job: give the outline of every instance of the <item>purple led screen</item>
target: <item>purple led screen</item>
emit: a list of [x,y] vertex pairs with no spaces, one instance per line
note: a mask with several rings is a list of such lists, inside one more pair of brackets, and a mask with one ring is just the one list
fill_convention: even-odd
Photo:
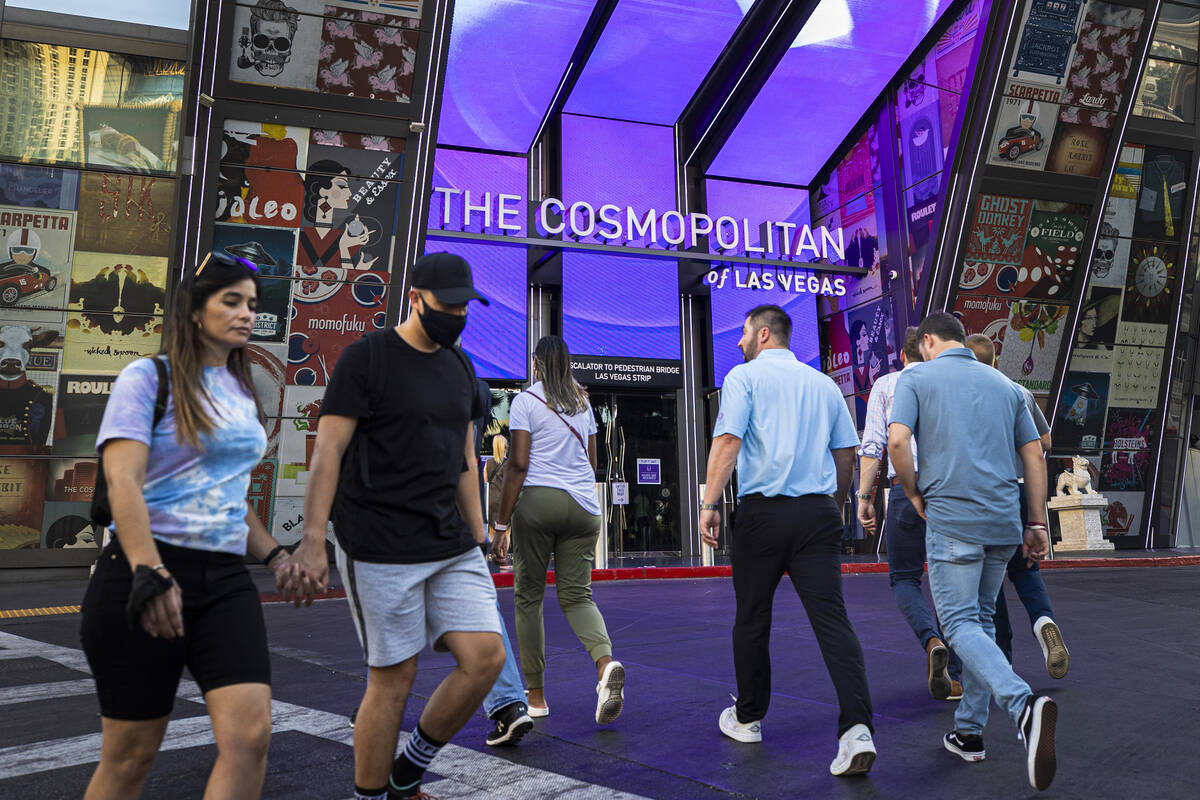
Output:
[[465,258],[471,266],[474,287],[489,300],[490,305],[474,302],[469,305],[468,323],[462,335],[461,346],[470,355],[479,377],[486,379],[513,380],[524,381],[527,376],[527,251],[522,247],[494,244],[439,240],[428,238],[425,252],[450,252]]
[[[723,385],[724,378],[733,367],[743,362],[744,358],[738,346],[747,312],[756,306],[764,304],[779,305],[790,315],[793,327],[789,347],[800,361],[820,370],[820,346],[817,322],[816,295],[806,293],[800,294],[785,290],[777,285],[774,289],[738,289],[730,282],[722,289],[713,289],[711,295],[712,340],[715,384],[719,387]],[[744,265],[737,265],[744,272],[749,268]]]
[[[799,225],[810,223],[811,215],[807,190],[796,188],[710,179],[705,181],[706,213],[715,220],[721,216],[750,220],[750,245],[763,246],[761,232],[758,226],[764,221],[785,222]],[[709,237],[715,252],[717,246],[714,234]],[[772,236],[778,248],[779,233]],[[745,252],[745,242],[740,251]]]
[[751,3],[734,0],[690,0],[686,4],[674,0],[620,0],[612,14],[565,108],[568,112],[673,125],[737,27]]
[[559,86],[573,51],[594,4],[583,0],[465,0],[455,4],[438,137],[438,143],[526,153]]
[[[562,118],[562,200],[568,205],[584,200],[597,210],[604,204],[614,204],[622,210],[630,206],[640,215],[653,208],[662,213],[676,208],[675,188],[673,128],[565,114]],[[632,244],[643,245],[643,239],[635,239]]]
[[709,169],[710,174],[808,185],[833,151],[897,72],[953,0],[911,0],[902,4],[889,0],[822,0]]
[[515,218],[508,218],[508,224],[520,224],[521,231],[509,231],[510,235],[525,236],[527,209],[524,199],[527,193],[526,158],[505,156],[444,148],[437,148],[435,158],[432,187],[456,189],[461,193],[448,196],[443,192],[431,191],[428,228],[482,232],[487,218],[483,211],[472,211],[469,225],[464,224],[464,210],[468,191],[471,206],[488,206],[490,212],[491,232],[498,233],[499,194],[515,195],[523,199],[519,202],[509,200],[508,207],[520,207],[520,214]]
[[628,257],[614,255],[566,251],[562,256],[563,335],[572,354],[655,359],[679,359],[681,355],[679,307],[678,270],[676,261],[668,259]]

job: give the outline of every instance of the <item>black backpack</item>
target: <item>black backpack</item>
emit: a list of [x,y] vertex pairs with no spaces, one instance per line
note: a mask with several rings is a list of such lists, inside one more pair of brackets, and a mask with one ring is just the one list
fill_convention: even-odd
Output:
[[[112,523],[112,515],[109,501],[107,484],[103,464],[103,455],[101,454],[99,462],[90,514],[92,523],[102,528],[106,528]],[[158,385],[152,425],[152,433],[165,414],[169,393],[169,380],[165,363],[162,359],[155,357],[153,361],[157,370]]]

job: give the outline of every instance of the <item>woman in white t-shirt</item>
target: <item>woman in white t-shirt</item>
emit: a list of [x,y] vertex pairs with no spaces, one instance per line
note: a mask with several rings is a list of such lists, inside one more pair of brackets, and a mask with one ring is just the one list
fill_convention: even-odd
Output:
[[596,424],[585,390],[571,376],[569,351],[560,336],[546,336],[537,343],[534,355],[535,384],[512,400],[509,419],[511,445],[499,510],[494,521],[494,552],[502,559],[508,549],[509,520],[517,531],[519,546],[513,550],[516,631],[528,696],[529,716],[543,717],[549,714],[544,691],[545,647],[542,611],[548,562],[554,556],[557,598],[570,626],[596,664],[598,674],[596,720],[599,725],[614,722],[623,710],[624,668],[612,658],[612,648],[603,619],[591,596],[591,576],[595,547],[601,524],[601,511],[595,490]]

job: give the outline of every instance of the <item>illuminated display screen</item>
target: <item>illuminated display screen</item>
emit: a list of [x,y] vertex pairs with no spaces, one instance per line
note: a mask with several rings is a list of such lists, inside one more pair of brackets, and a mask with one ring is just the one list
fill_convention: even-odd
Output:
[[817,323],[816,294],[797,294],[778,287],[771,289],[738,289],[728,285],[721,290],[713,289],[711,296],[712,337],[715,385],[722,386],[724,378],[733,367],[743,362],[744,358],[738,346],[747,312],[758,305],[772,304],[781,306],[791,318],[793,327],[789,346],[800,361],[820,370],[820,345]]
[[528,355],[527,339],[527,257],[525,248],[505,245],[440,240],[429,238],[426,245],[426,252],[449,252],[465,258],[471,267],[474,286],[491,304],[470,303],[468,323],[462,335],[461,346],[471,357],[479,377],[486,379],[525,380]]
[[[710,217],[729,216],[737,219],[768,220],[807,225],[811,220],[808,191],[797,188],[708,179],[705,183],[706,210]],[[762,245],[762,229],[750,226],[750,245]],[[715,240],[715,233],[710,238]]]
[[[675,187],[673,129],[669,127],[563,114],[562,119],[562,181],[564,202],[568,205],[584,200],[598,210],[602,204],[612,204],[621,208],[629,207],[641,212],[653,208],[661,212],[676,208]],[[642,238],[631,240],[642,245]]]
[[[500,193],[524,198],[527,193],[526,158],[505,156],[444,148],[438,148],[435,153],[434,169],[430,201],[429,228],[498,233]],[[519,231],[509,231],[511,235],[525,236],[526,210],[524,201],[507,203],[508,208],[520,208],[520,214],[508,219],[507,223],[521,226]],[[474,209],[469,220],[463,219],[468,199]],[[439,188],[452,189],[460,193],[451,195],[435,190]]]
[[[715,175],[808,185],[829,156],[895,74],[953,0],[914,0],[900,4],[887,0],[822,0],[709,169]],[[815,79],[820,89],[813,90]]]
[[455,4],[438,139],[439,143],[526,153],[560,83],[578,39],[592,10],[593,3],[582,0],[471,0]]
[[563,335],[572,354],[655,359],[677,359],[681,357],[678,275],[677,261],[668,259],[628,257],[568,251],[562,254]]
[[621,0],[612,14],[575,87],[565,108],[569,112],[670,125],[674,124],[752,3],[733,0],[694,0],[684,3],[655,0]]

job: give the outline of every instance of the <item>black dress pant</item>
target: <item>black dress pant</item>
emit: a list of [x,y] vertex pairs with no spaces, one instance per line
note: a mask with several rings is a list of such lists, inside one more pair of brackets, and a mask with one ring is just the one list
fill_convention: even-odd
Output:
[[771,691],[771,671],[769,645],[774,594],[783,574],[787,572],[804,606],[838,696],[840,707],[838,736],[856,724],[864,724],[873,730],[871,703],[861,646],[848,618],[843,600],[840,554],[842,519],[834,499],[825,495],[808,495],[803,497],[748,495],[741,499],[734,521],[732,547],[732,574],[737,606],[733,634],[734,661],[738,687],[737,718],[744,723],[761,720],[767,712]]

